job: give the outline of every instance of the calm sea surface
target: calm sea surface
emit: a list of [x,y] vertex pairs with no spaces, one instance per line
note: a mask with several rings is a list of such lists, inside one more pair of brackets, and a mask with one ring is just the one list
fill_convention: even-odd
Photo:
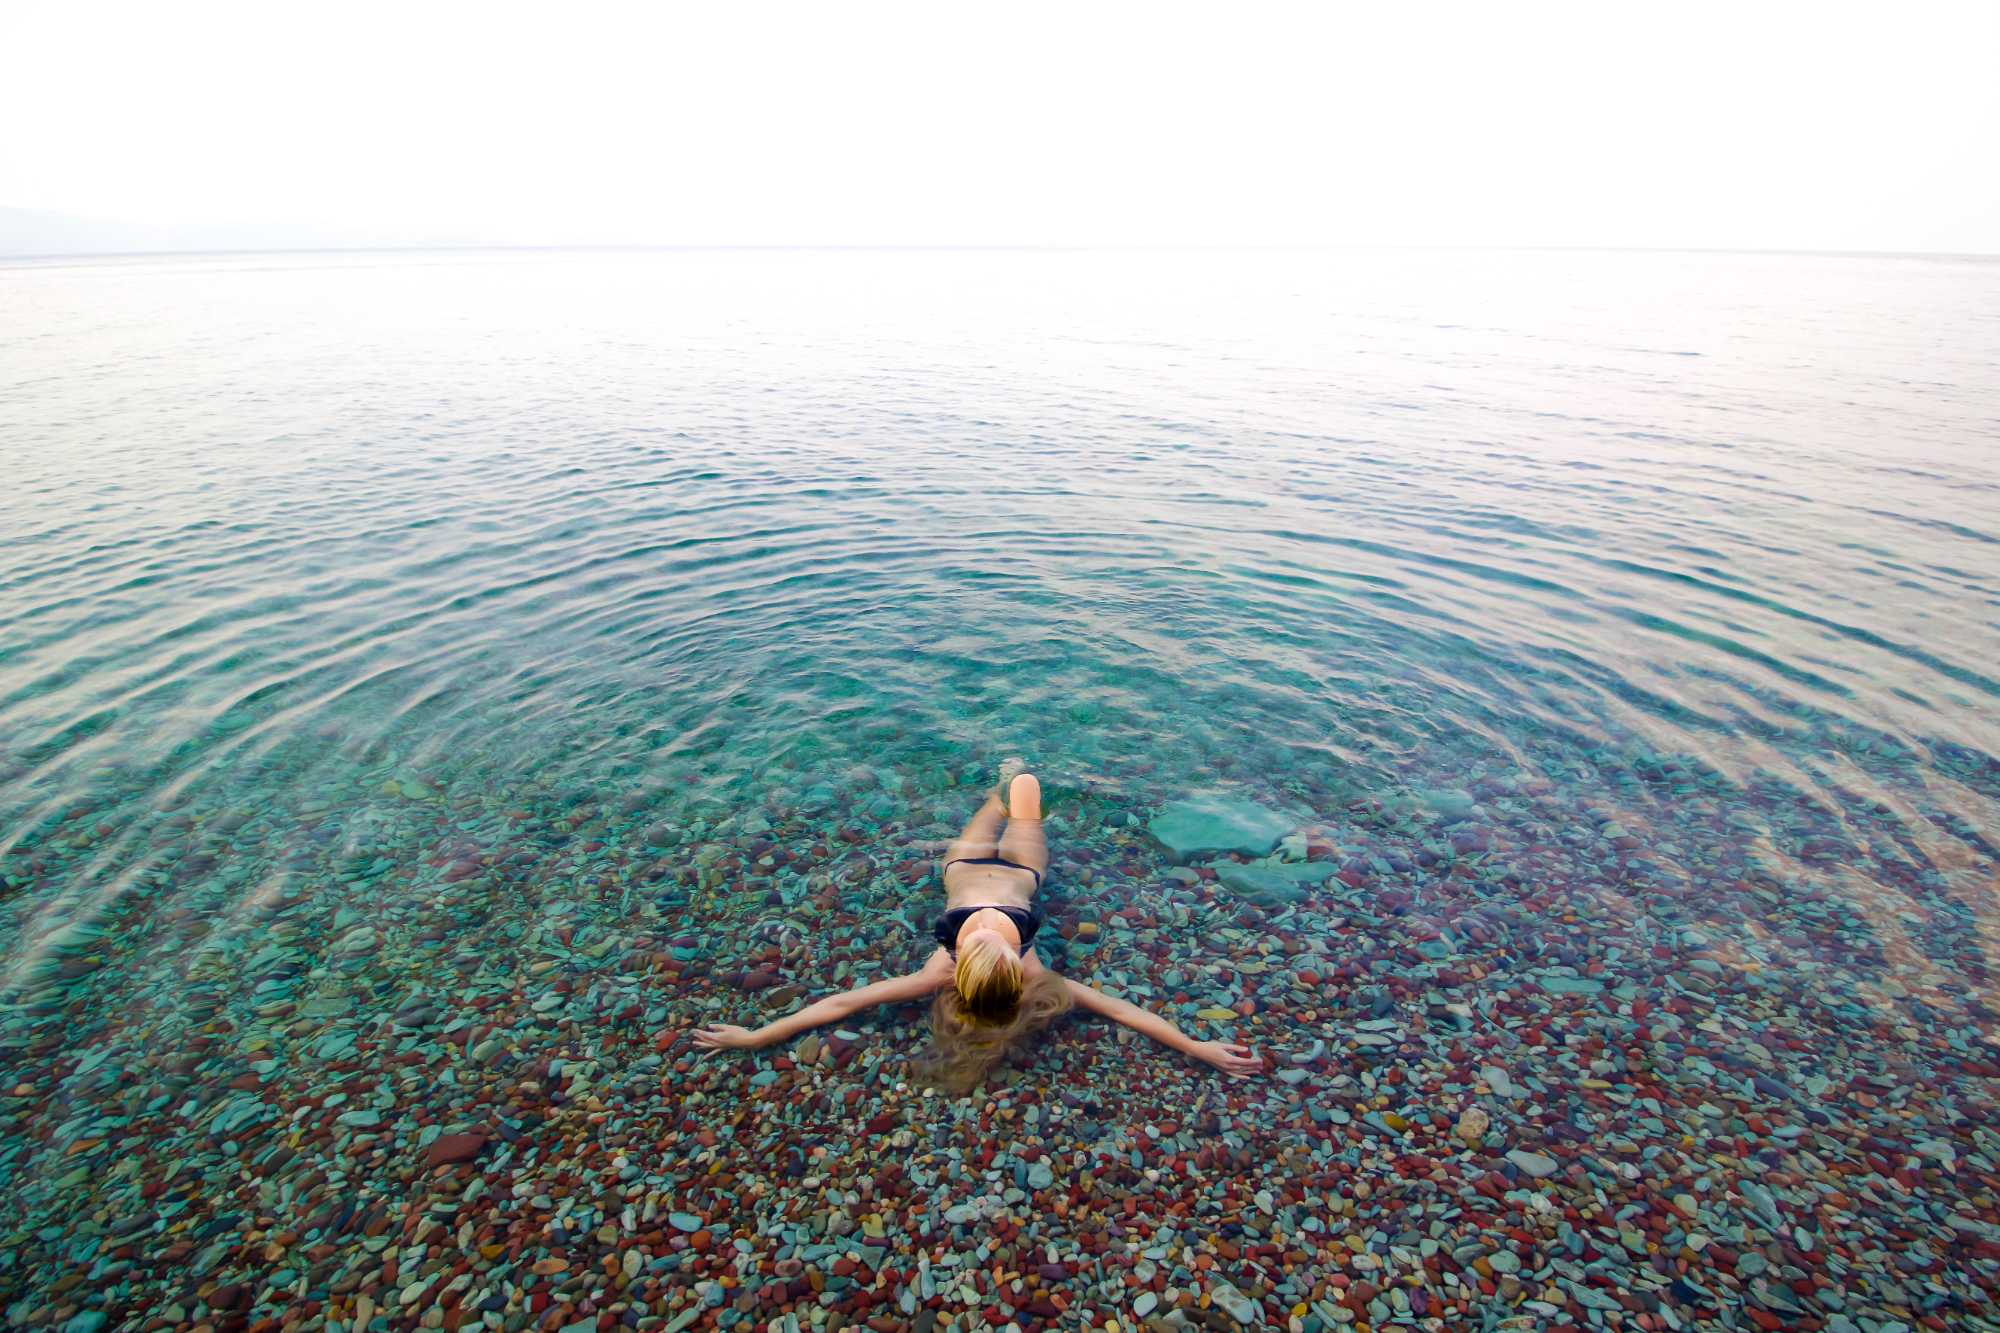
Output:
[[[145,816],[180,798],[347,801],[358,764],[399,777],[482,765],[490,782],[670,789],[679,815],[807,789],[858,764],[906,768],[920,814],[928,774],[1019,751],[1062,782],[1114,796],[1237,787],[1384,797],[1529,771],[1610,799],[1663,799],[1712,767],[1724,792],[1777,783],[1811,794],[1829,833],[1869,839],[1844,812],[1886,801],[1922,847],[1919,893],[1988,913],[2000,694],[2000,263],[1934,259],[1594,253],[705,253],[216,258],[15,265],[0,271],[0,852],[10,876],[7,956],[51,907],[113,892],[145,849]],[[116,831],[75,836],[63,813],[83,801]]]
[[[1368,883],[1628,895],[1725,978],[1812,976],[1923,1031],[1916,1063],[1987,1052],[2000,795],[2000,262],[1946,259],[1626,253],[1262,253],[682,252],[249,256],[0,266],[0,1053],[59,1082],[73,1054],[145,1014],[147,1041],[187,1040],[211,1059],[304,1059],[310,1017],[388,994],[394,948],[430,946],[460,971],[430,993],[469,1002],[492,977],[572,964],[593,929],[612,942],[655,884],[636,868],[709,838],[833,829],[858,846],[952,830],[1004,755],[1030,758],[1071,835],[1135,824],[1178,796],[1223,791],[1316,820]],[[577,915],[582,933],[503,932],[406,891],[448,863]],[[1590,971],[1590,949],[1515,924],[1515,962]],[[257,932],[296,902],[314,910],[303,951]],[[165,1101],[118,1103],[135,1134]],[[1401,838],[1396,869],[1360,842]],[[1763,918],[1808,897],[1818,918]]]

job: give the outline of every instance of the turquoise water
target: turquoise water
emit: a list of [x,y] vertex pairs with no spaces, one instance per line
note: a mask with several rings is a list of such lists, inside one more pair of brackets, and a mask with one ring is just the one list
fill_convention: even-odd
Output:
[[[1992,827],[1996,655],[1993,264],[1942,260],[1676,255],[717,253],[216,259],[17,266],[0,273],[9,485],[1,502],[0,791],[16,933],[54,896],[107,893],[148,851],[138,825],[162,800],[345,801],[359,773],[659,792],[662,816],[699,819],[772,798],[797,803],[857,764],[895,767],[907,784],[860,813],[925,825],[946,774],[1023,752],[1058,784],[1135,802],[1197,786],[1280,792],[1318,806],[1465,785],[1469,769],[1536,770],[1615,801],[1712,767],[1725,789],[1776,781]],[[1923,849],[1922,877],[1982,915],[1992,906],[1984,837],[1902,816]],[[72,846],[76,803],[117,827]]]
[[[711,838],[840,838],[875,853],[952,833],[1004,755],[1028,756],[1053,796],[1059,872],[1073,887],[1108,878],[1068,852],[1196,791],[1283,808],[1425,907],[1447,876],[1680,902],[1736,976],[1821,978],[1924,1034],[1900,1052],[1983,1098],[2000,811],[2000,455],[1993,449],[2000,264],[1942,259],[1567,253],[692,252],[201,258],[0,267],[0,959],[0,1046],[49,1093],[120,1028],[257,1061],[339,1058],[299,1017],[340,1012],[349,977],[390,1008],[420,973],[370,949],[435,949],[428,991],[448,1008],[529,967],[585,970],[584,946],[677,936],[676,852]],[[1743,922],[1804,894],[1835,907],[1818,927]],[[302,958],[262,924],[302,902],[319,951]],[[501,895],[432,904],[425,861]],[[1578,962],[1567,927],[1522,954]],[[499,911],[513,894],[563,929]]]
[[[21,878],[25,834],[86,792],[107,810],[223,784],[293,798],[365,760],[409,772],[470,766],[554,783],[670,786],[675,810],[755,800],[860,762],[912,766],[917,791],[887,804],[923,814],[928,773],[1007,752],[1032,753],[1055,780],[1131,797],[1202,783],[1346,796],[1440,785],[1463,764],[1555,767],[1614,796],[1670,760],[1726,775],[1930,798],[1983,828],[1993,810],[1961,765],[1995,753],[1991,263],[1648,254],[698,254],[119,261],[4,271],[6,494],[0,710],[9,871]],[[122,830],[62,856],[71,885],[114,877],[133,846]]]

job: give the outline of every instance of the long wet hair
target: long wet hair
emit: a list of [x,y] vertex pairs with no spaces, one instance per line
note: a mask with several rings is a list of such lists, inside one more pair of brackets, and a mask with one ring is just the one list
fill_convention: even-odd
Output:
[[939,991],[931,1008],[932,1046],[915,1060],[916,1079],[955,1097],[967,1094],[1004,1058],[1023,1047],[1028,1038],[1074,1006],[1062,977],[1046,970],[1024,981],[1019,956],[996,941],[980,940],[961,948],[952,986]]

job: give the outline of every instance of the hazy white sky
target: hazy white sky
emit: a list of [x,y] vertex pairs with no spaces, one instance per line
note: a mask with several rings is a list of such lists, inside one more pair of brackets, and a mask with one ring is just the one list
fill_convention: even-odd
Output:
[[263,0],[250,4],[0,0],[0,204],[154,223],[266,220],[365,227],[422,227],[527,242],[594,240],[676,243],[1335,243],[1773,247],[2000,252],[2000,3],[1972,3],[1383,3],[866,3],[534,4]]

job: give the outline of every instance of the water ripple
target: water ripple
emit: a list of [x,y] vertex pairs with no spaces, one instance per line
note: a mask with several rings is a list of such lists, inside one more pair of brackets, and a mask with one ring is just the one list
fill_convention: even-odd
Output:
[[[16,971],[49,907],[153,873],[140,818],[178,800],[294,802],[367,758],[403,769],[673,791],[681,813],[788,789],[857,761],[927,770],[1019,751],[1108,800],[1231,784],[1333,807],[1359,796],[1405,800],[1482,775],[1538,774],[1589,800],[1674,802],[1682,787],[1797,791],[1842,820],[1851,800],[1900,812],[1895,894],[1994,912],[1996,640],[1990,320],[1995,270],[1917,260],[1676,256],[640,255],[188,261],[0,269],[0,429],[12,482],[0,505],[0,850],[15,916],[0,931]],[[84,798],[113,832],[58,859],[38,831]]]

